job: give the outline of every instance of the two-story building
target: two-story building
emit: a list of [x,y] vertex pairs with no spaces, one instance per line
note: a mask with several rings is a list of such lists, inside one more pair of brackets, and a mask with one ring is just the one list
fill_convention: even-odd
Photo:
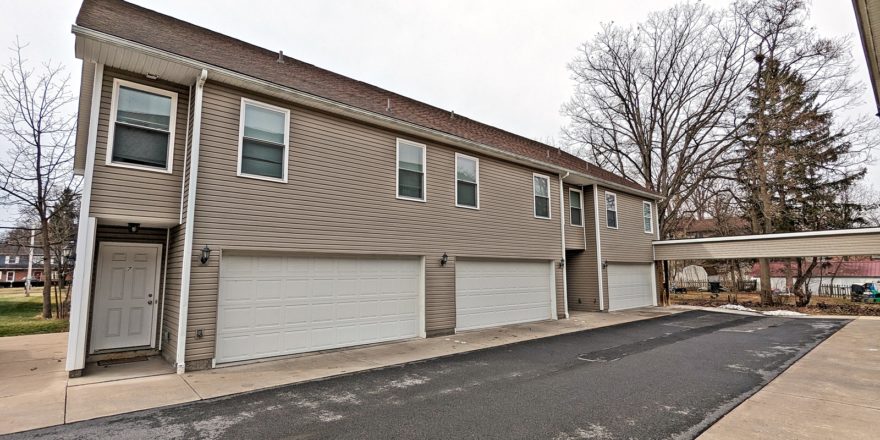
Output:
[[656,304],[652,244],[657,235],[654,192],[558,149],[203,28],[118,0],[85,0],[74,26],[76,57],[83,61],[75,166],[84,179],[72,304],[67,370],[77,375],[88,361],[111,355],[159,353],[181,371],[256,359],[410,338],[429,337],[513,323],[566,318],[569,310],[615,310]]

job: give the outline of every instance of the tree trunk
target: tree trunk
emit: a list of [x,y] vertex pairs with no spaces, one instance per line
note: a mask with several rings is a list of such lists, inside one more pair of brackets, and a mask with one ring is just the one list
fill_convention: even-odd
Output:
[[51,275],[52,271],[51,260],[51,245],[49,237],[49,228],[48,219],[42,218],[41,225],[43,256],[43,279],[44,277],[43,296],[42,317],[48,319],[52,319],[52,290]]
[[769,259],[765,258],[759,258],[760,272],[761,296],[761,305],[772,305],[773,303],[772,289],[770,277],[770,268]]
[[803,259],[798,257],[797,262],[798,273],[793,288],[793,292],[796,297],[796,307],[805,307],[810,303],[811,297],[811,293],[809,289],[803,290],[804,283],[811,277],[812,272],[816,266],[818,261],[817,257],[813,257],[810,264],[806,270],[802,270],[803,266]]

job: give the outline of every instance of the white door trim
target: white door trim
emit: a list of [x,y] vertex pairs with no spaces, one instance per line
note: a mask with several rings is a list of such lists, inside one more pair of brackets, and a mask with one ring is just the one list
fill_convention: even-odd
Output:
[[[100,282],[103,268],[103,259],[105,246],[113,246],[127,248],[149,248],[156,249],[154,291],[154,299],[152,305],[152,313],[150,329],[150,348],[157,348],[157,335],[160,295],[161,267],[163,244],[119,242],[100,242],[98,248],[98,253],[95,290],[96,295],[98,291],[97,283]],[[93,346],[89,346],[89,354],[94,354],[95,350]],[[90,335],[90,342],[93,340],[91,335],[92,329],[89,327]],[[97,302],[97,300],[93,302],[92,309]],[[89,320],[94,324],[94,319]],[[91,310],[92,315],[95,310]]]

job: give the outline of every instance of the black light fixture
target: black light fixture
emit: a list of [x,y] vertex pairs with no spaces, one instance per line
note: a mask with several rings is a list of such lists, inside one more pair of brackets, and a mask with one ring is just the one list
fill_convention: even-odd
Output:
[[128,223],[128,232],[131,233],[137,233],[140,227],[140,224],[138,223]]
[[566,260],[562,258],[558,264],[559,269],[560,268],[564,268],[566,263]]
[[204,264],[209,260],[212,250],[207,246],[209,245],[205,245],[203,249],[201,251],[200,261],[203,265]]
[[448,261],[448,257],[447,252],[446,254],[445,251],[440,260],[441,266],[445,266],[446,265]]

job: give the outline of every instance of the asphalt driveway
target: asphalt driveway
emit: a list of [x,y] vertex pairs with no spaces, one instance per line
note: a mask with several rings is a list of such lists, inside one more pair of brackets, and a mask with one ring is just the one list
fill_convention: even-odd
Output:
[[693,438],[711,424],[848,321],[759,317],[702,312],[687,313],[547,338],[404,366],[172,407],[139,412],[16,434],[9,438],[123,438],[132,439],[199,438],[214,439],[239,438],[352,439],[429,438],[618,439]]

